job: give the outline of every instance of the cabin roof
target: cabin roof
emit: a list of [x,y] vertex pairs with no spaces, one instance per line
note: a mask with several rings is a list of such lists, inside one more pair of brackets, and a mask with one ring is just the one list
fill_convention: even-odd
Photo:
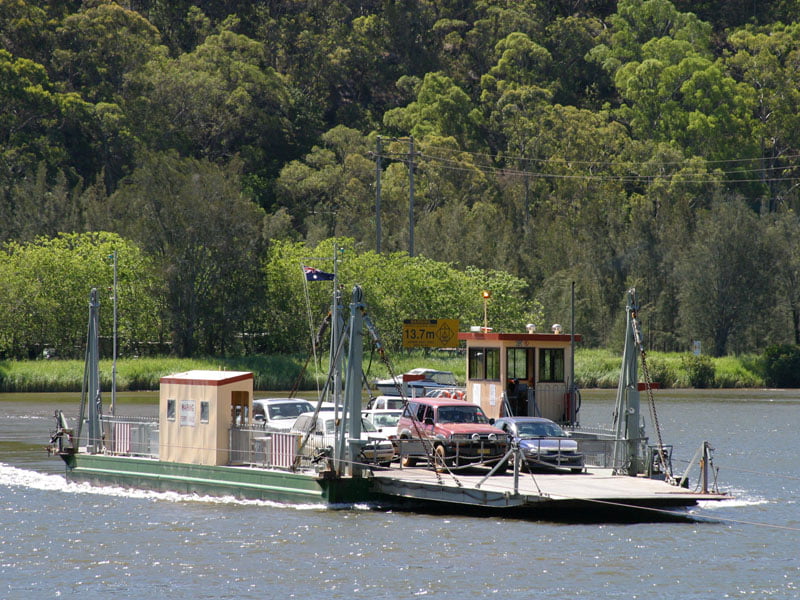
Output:
[[[573,337],[569,334],[535,333],[507,333],[485,332],[458,332],[458,340],[475,341],[525,341],[570,342]],[[573,339],[577,342],[581,342],[581,334],[575,334]]]
[[219,386],[254,378],[252,372],[228,371],[198,370],[191,370],[186,372],[167,375],[160,379],[160,384],[165,384],[178,383],[186,385],[200,385]]

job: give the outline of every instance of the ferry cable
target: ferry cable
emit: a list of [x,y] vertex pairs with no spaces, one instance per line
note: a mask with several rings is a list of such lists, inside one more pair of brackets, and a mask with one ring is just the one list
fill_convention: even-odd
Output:
[[666,460],[661,430],[656,409],[655,401],[652,389],[652,382],[646,360],[646,351],[643,344],[639,321],[637,317],[637,307],[632,307],[631,313],[632,329],[635,341],[640,353],[643,373],[648,396],[650,412],[657,438],[657,451],[668,482],[674,485],[675,481],[669,461]]

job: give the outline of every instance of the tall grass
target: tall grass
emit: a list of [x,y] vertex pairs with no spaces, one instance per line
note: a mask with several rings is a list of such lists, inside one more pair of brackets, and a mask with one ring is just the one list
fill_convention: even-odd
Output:
[[[257,356],[237,358],[202,358],[198,359],[154,358],[120,359],[117,365],[117,390],[122,391],[158,390],[160,377],[193,369],[249,371],[254,373],[254,389],[264,391],[290,390],[295,387],[300,390],[313,390],[323,385],[327,372],[327,356],[319,357],[321,368],[315,369],[311,361],[303,371],[306,360],[304,356]],[[74,392],[82,390],[84,361],[70,360],[38,360],[34,361],[0,361],[0,392]],[[575,360],[576,382],[580,388],[613,388],[617,386],[621,362],[620,354],[608,350],[594,349],[577,349]],[[765,386],[760,360],[754,355],[713,359],[714,378],[711,388],[756,388]],[[416,350],[394,354],[391,358],[392,374],[399,374],[420,366],[453,371],[457,380],[464,383],[466,374],[465,355]],[[691,388],[685,359],[686,353],[648,353],[648,369],[652,380],[667,388]],[[378,356],[367,353],[364,357],[364,371],[368,381],[389,377],[389,368]],[[103,360],[100,365],[101,383],[104,390],[111,390],[111,360]],[[645,378],[640,367],[640,380]]]

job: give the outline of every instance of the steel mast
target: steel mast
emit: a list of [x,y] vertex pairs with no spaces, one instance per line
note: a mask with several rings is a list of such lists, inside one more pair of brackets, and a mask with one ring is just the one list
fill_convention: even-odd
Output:
[[627,293],[626,322],[626,330],[622,364],[618,386],[614,416],[615,429],[614,466],[615,473],[622,474],[635,475],[641,471],[643,458],[641,447],[645,432],[640,417],[640,395],[638,385],[638,357],[641,352],[641,337],[639,331],[639,322],[637,316],[638,307],[635,288],[630,288]]
[[85,369],[86,383],[86,391],[88,395],[88,413],[87,452],[100,452],[103,447],[103,439],[101,423],[102,407],[101,390],[99,370],[99,310],[100,304],[96,287],[91,289],[89,303],[90,311],[87,336],[87,343]]

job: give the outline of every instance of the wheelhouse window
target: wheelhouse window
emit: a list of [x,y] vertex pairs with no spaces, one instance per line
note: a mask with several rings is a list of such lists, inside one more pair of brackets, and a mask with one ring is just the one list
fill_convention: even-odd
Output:
[[469,378],[473,379],[500,380],[500,348],[470,348],[468,360],[469,362]]
[[564,348],[557,349],[539,349],[539,380],[543,382],[561,382],[565,381],[564,366]]
[[528,354],[528,349],[524,348],[507,348],[507,375],[508,379],[527,380],[528,378],[527,358]]
[[210,405],[208,401],[201,401],[201,405],[200,418],[201,423],[208,423],[209,421],[210,409]]
[[176,419],[176,399],[167,399],[167,419],[173,421]]

